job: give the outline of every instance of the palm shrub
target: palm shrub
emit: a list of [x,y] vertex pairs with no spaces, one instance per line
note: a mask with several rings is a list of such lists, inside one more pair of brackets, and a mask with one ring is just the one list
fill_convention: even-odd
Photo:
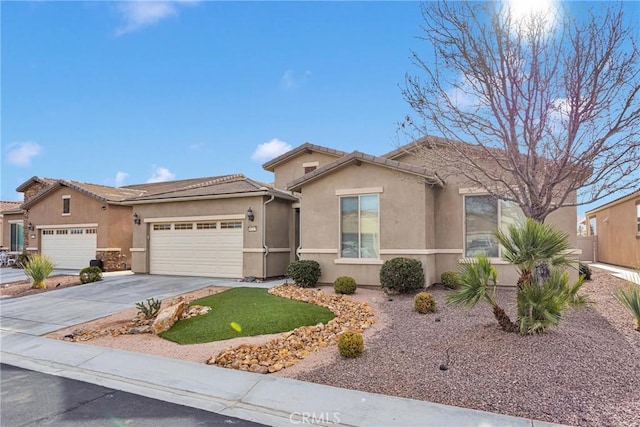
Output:
[[626,289],[618,288],[615,294],[616,299],[634,316],[635,320],[635,330],[640,332],[640,288],[637,286],[631,286]]
[[447,297],[447,301],[454,304],[461,305],[471,308],[476,305],[479,301],[484,300],[492,307],[494,316],[503,330],[507,332],[514,332],[518,329],[503,309],[497,304],[497,271],[485,255],[480,255],[470,262],[460,266],[459,277],[459,287],[451,292]]
[[570,247],[568,241],[568,235],[558,230],[551,225],[528,218],[522,226],[510,225],[507,233],[497,229],[495,234],[499,242],[503,247],[503,258],[516,266],[520,275],[518,282],[519,290],[526,284],[540,284],[549,277],[552,268],[565,268],[575,263],[572,259],[566,256],[566,252]]
[[557,325],[560,321],[562,314],[567,308],[585,305],[588,301],[578,293],[584,281],[583,275],[573,284],[569,284],[569,273],[554,269],[542,284],[530,283],[525,283],[517,294],[518,320],[519,331],[522,335],[543,333],[546,328]]
[[51,259],[43,255],[37,254],[29,257],[29,261],[25,264],[23,268],[25,275],[31,279],[32,284],[32,288],[39,289],[46,289],[45,280],[52,272],[55,266]]

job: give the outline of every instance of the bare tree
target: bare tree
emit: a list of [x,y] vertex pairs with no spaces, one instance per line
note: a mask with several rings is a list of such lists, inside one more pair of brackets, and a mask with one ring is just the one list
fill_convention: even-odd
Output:
[[408,116],[401,126],[407,133],[425,135],[439,134],[443,137],[425,137],[412,144],[418,155],[444,178],[456,174],[472,185],[482,187],[494,196],[518,203],[527,217],[542,221],[558,207],[594,202],[614,192],[639,187],[640,151],[640,56],[633,24],[626,24],[622,3],[611,4],[570,16],[567,10],[557,9],[520,18],[511,13],[507,2],[428,2],[423,5],[423,39],[434,54],[426,60],[414,51],[413,60],[420,70],[420,76],[407,75],[403,95],[415,112],[417,117]]

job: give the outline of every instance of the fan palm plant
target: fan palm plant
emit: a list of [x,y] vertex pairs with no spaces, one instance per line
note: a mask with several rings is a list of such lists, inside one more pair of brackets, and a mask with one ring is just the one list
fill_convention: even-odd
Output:
[[503,330],[507,332],[513,332],[518,329],[503,309],[497,304],[497,272],[495,268],[484,255],[479,255],[472,262],[461,265],[459,273],[459,287],[451,292],[447,298],[448,302],[469,307],[475,306],[479,301],[484,299],[492,307],[494,316]]
[[521,289],[527,284],[540,284],[549,277],[552,267],[566,267],[575,262],[565,254],[570,247],[568,241],[568,235],[556,229],[551,225],[528,218],[522,226],[509,225],[507,233],[497,229],[495,234],[498,240],[503,247],[503,258],[516,266],[520,275],[517,288]]

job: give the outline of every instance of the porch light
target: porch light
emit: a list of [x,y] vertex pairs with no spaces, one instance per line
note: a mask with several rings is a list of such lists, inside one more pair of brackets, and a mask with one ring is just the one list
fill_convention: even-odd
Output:
[[139,225],[140,225],[141,221],[140,218],[137,213],[134,213],[133,218],[133,220],[134,224]]
[[29,222],[27,227],[29,231],[33,231],[34,229],[34,225],[30,222]]
[[250,206],[246,214],[249,221],[252,222],[254,221],[255,217],[253,212]]

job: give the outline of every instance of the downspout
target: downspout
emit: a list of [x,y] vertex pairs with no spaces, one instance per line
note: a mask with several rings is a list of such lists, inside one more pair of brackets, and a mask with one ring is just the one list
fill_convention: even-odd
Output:
[[266,241],[267,236],[266,235],[266,229],[267,205],[275,199],[275,195],[271,195],[270,199],[264,202],[263,206],[262,221],[263,222],[262,227],[262,233],[264,253],[263,268],[263,279],[267,279],[267,258],[269,254],[269,247]]

